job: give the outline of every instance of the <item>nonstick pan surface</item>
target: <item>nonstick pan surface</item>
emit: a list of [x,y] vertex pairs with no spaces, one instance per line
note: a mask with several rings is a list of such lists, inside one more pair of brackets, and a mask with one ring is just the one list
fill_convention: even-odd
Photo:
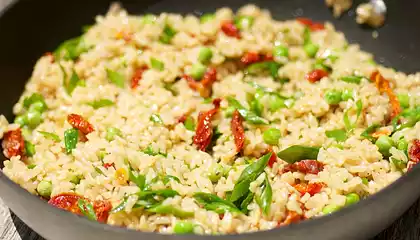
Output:
[[[420,169],[418,165],[409,173],[379,193],[355,205],[328,216],[299,223],[272,230],[248,234],[223,236],[180,236],[138,232],[96,223],[52,207],[37,197],[30,194],[11,181],[0,172],[0,196],[12,210],[28,225],[47,239],[87,239],[91,240],[116,239],[146,239],[150,240],[177,239],[239,239],[243,240],[260,239],[363,239],[371,237],[381,231],[405,211],[419,196]],[[81,26],[93,23],[96,15],[106,13],[111,1],[64,0],[60,1],[48,0],[16,1],[0,15],[0,73],[2,84],[0,99],[0,111],[12,120],[12,106],[18,99],[37,59],[46,52],[54,50],[60,42],[80,34]],[[322,0],[262,0],[252,2],[263,8],[269,9],[275,18],[282,20],[303,16],[320,21],[332,21],[340,31],[345,33],[349,41],[359,43],[364,50],[374,53],[378,62],[405,72],[413,72],[420,71],[420,29],[417,25],[420,21],[420,1],[412,0],[387,0],[388,16],[385,26],[378,30],[379,36],[376,40],[372,36],[372,29],[360,27],[354,21],[354,14],[345,14],[339,21],[333,18],[330,10],[326,8]],[[132,14],[169,12],[192,13],[212,12],[217,8],[226,6],[234,9],[251,2],[243,0],[214,0],[210,1],[188,0],[139,1],[122,0],[122,5]],[[4,156],[0,161],[1,167]]]

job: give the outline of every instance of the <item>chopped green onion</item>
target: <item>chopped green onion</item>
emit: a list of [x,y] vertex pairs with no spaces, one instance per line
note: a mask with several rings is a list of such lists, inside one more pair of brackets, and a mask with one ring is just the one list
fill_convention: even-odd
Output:
[[289,55],[289,51],[287,47],[280,45],[273,47],[273,53],[272,53],[274,57],[283,57],[287,58]]
[[155,15],[149,14],[147,14],[143,16],[142,21],[143,24],[151,24],[155,22],[156,22],[157,18]]
[[37,102],[40,102],[43,106],[41,111],[39,112],[42,112],[48,108],[45,102],[44,96],[38,93],[33,93],[31,96],[27,97],[23,100],[23,105],[27,110],[33,104]]
[[193,117],[189,116],[189,118],[188,116],[184,122],[184,125],[186,129],[190,131],[194,131],[195,129],[195,122]]
[[84,199],[79,199],[77,203],[77,205],[79,208],[82,214],[92,221],[96,221],[97,219],[97,217],[93,207],[91,203]]
[[269,213],[270,208],[272,199],[272,188],[269,182],[267,175],[266,175],[263,183],[261,186],[261,193],[260,195],[256,195],[256,199],[255,197],[257,203],[260,207],[265,215],[268,215]]
[[155,123],[163,125],[164,123],[158,114],[152,114],[150,117],[150,121],[154,122]]
[[394,143],[391,137],[384,135],[382,135],[376,140],[375,145],[376,145],[383,156],[386,157],[390,156],[390,155],[389,151],[391,147],[392,147]]
[[219,214],[224,214],[225,212],[240,213],[241,211],[230,201],[224,200],[219,197],[216,195],[208,193],[200,192],[196,192],[193,196],[196,201],[200,205],[205,209],[209,211],[213,211]]
[[148,212],[150,212],[160,214],[171,214],[175,216],[175,217],[184,218],[192,217],[194,216],[194,212],[188,212],[170,205],[159,205],[145,210]]
[[87,104],[91,106],[95,109],[99,109],[99,108],[111,106],[115,104],[114,102],[108,99],[99,99],[101,100],[96,100],[92,102],[91,102]]
[[106,140],[110,142],[110,141],[114,140],[116,136],[122,137],[122,135],[123,135],[121,130],[117,128],[113,127],[108,127],[106,130]]
[[27,156],[32,157],[36,153],[34,144],[30,143],[32,142],[27,141],[23,142],[25,143],[25,153]]
[[408,94],[397,94],[397,97],[400,104],[402,108],[409,108],[410,104],[410,98]]
[[248,29],[252,26],[254,21],[254,17],[250,16],[237,16],[234,22],[236,26],[239,30],[244,30]]
[[67,154],[71,153],[74,148],[75,150],[78,140],[78,138],[79,134],[77,129],[73,128],[69,129],[64,132],[64,139],[66,151]]
[[344,76],[339,79],[343,81],[345,82],[350,83],[360,84],[360,83],[363,78],[362,76],[358,76],[352,75],[354,76]]
[[326,131],[325,133],[328,138],[333,138],[338,142],[344,142],[347,138],[347,132],[345,130],[341,129],[338,129],[334,130]]
[[347,100],[353,99],[354,95],[354,91],[351,89],[344,89],[342,93],[341,97],[343,101],[349,101]]
[[161,35],[159,39],[161,43],[167,44],[171,44],[170,43],[172,39],[176,34],[177,33],[171,26],[167,25],[166,24]]
[[159,71],[163,71],[164,69],[164,63],[159,60],[155,58],[151,57],[150,59],[150,63],[152,68],[157,70]]
[[72,74],[68,82],[65,79],[64,82],[64,86],[67,93],[71,96],[76,87],[81,86],[85,86],[85,82],[84,81],[80,79],[75,70],[74,71],[73,69]]
[[311,147],[299,145],[293,145],[281,151],[276,156],[290,164],[292,164],[299,161],[309,159],[316,160],[319,152],[320,147]]
[[125,82],[125,77],[121,74],[115,71],[109,70],[111,69],[106,69],[107,76],[110,81],[117,86],[121,88],[124,88]]

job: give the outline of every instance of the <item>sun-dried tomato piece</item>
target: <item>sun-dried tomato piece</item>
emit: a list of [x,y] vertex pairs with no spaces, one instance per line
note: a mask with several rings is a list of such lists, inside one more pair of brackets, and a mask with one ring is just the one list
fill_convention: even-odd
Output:
[[271,169],[276,161],[277,163],[277,156],[275,152],[274,152],[272,148],[271,149],[270,147],[269,152],[273,153],[272,154],[269,160],[267,165],[268,165]]
[[281,226],[288,225],[292,223],[296,223],[304,219],[304,217],[303,216],[298,214],[297,212],[293,211],[288,211],[286,217],[279,225]]
[[370,76],[370,80],[376,84],[376,86],[380,93],[386,93],[388,97],[390,102],[391,114],[390,118],[392,119],[400,113],[401,113],[401,108],[400,103],[397,97],[390,87],[390,81],[386,79],[381,75],[379,71],[374,71]]
[[263,55],[263,61],[273,61],[274,60],[274,56],[270,53],[266,53],[268,54]]
[[136,69],[131,79],[131,88],[134,89],[138,86],[140,81],[142,78],[144,71],[148,69],[148,67],[147,66],[143,66],[141,67]]
[[204,88],[210,88],[217,79],[217,70],[215,68],[211,67],[208,68],[208,69],[201,80],[202,81],[200,81]]
[[182,116],[178,118],[177,122],[180,123],[184,123],[188,117],[188,116],[189,115],[186,114],[182,115]]
[[211,121],[213,116],[217,113],[220,107],[220,105],[221,99],[214,99],[213,102],[214,108],[206,112],[200,112],[197,123],[196,132],[196,133],[193,139],[194,144],[198,147],[199,150],[204,151],[205,151],[209,144],[210,144],[213,133],[213,129]]
[[236,151],[239,152],[243,149],[245,140],[245,133],[243,125],[243,119],[238,110],[235,110],[232,116],[231,125],[231,130],[234,137],[234,141],[236,146]]
[[296,20],[302,24],[309,27],[311,31],[315,31],[324,30],[325,28],[324,24],[317,22],[313,22],[311,19],[307,18],[297,18]]
[[67,120],[71,126],[72,125],[75,128],[79,130],[80,132],[84,134],[88,134],[94,131],[94,129],[92,125],[86,120],[81,116],[77,114],[69,114],[67,118]]
[[209,67],[203,77],[199,82],[194,79],[194,78],[190,76],[185,74],[183,77],[187,82],[188,86],[192,89],[200,93],[200,97],[201,96],[205,98],[210,96],[211,94],[212,87],[213,83],[217,80],[217,71],[214,67]]
[[2,146],[4,150],[4,155],[8,158],[10,158],[14,156],[19,156],[23,157],[24,156],[25,146],[24,137],[23,139],[22,133],[20,127],[15,130],[9,131],[5,133],[3,139]]
[[115,167],[115,164],[113,163],[104,163],[103,166],[104,168],[109,169],[111,167]]
[[48,202],[50,204],[58,208],[63,209],[67,211],[69,211],[75,214],[81,215],[81,211],[77,204],[78,200],[80,199],[84,199],[83,197],[74,193],[64,193],[55,196],[51,198]]
[[303,184],[305,183],[296,184],[294,187],[295,189],[301,193],[301,195],[303,195],[309,192],[310,196],[316,195],[315,194],[320,192],[325,185],[323,183],[315,182],[316,183]]
[[261,61],[260,54],[256,52],[247,52],[241,57],[240,62],[246,65],[254,63]]
[[99,222],[106,223],[110,212],[112,208],[112,204],[108,201],[94,201],[93,203],[93,207],[96,214],[97,220]]
[[323,165],[322,163],[317,161],[318,160],[301,160],[301,161],[291,164],[286,165],[283,170],[283,172],[290,172],[288,171],[294,172],[298,171],[306,174],[308,173],[313,174],[317,174],[321,171],[323,170]]
[[221,25],[221,30],[223,31],[225,35],[239,39],[241,38],[239,29],[235,26],[234,22],[230,20],[226,20],[228,21],[224,21]]
[[305,75],[305,77],[309,82],[314,83],[319,81],[324,77],[328,76],[330,74],[326,71],[321,69],[315,69]]
[[410,170],[417,164],[420,162],[420,140],[418,139],[414,139],[412,142],[412,144],[408,152],[409,160],[407,165],[407,169]]

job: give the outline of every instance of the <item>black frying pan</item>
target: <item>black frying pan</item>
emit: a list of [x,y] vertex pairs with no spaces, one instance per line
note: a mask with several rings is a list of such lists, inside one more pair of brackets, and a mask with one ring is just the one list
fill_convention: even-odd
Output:
[[[32,228],[48,239],[72,240],[79,239],[99,240],[110,239],[146,239],[150,240],[171,239],[265,239],[321,239],[325,240],[340,239],[363,239],[371,237],[383,229],[404,212],[420,195],[420,166],[417,166],[409,173],[379,193],[355,205],[328,216],[310,220],[268,231],[246,234],[215,237],[209,236],[180,236],[138,232],[97,223],[50,206],[45,202],[30,194],[11,181],[0,172],[0,196],[17,215]],[[0,97],[0,112],[12,119],[12,106],[18,99],[37,59],[46,52],[53,50],[62,41],[80,34],[81,25],[93,23],[95,14],[105,14],[111,1],[77,0],[62,1],[56,0],[17,1],[0,15],[0,74],[3,87]],[[338,29],[344,32],[350,41],[360,43],[363,49],[375,53],[377,61],[405,72],[420,71],[420,45],[420,29],[417,25],[420,21],[420,0],[386,0],[388,7],[388,18],[385,26],[379,30],[379,38],[375,40],[371,34],[372,30],[362,28],[355,23],[354,16],[345,15],[339,20],[335,20],[328,9],[324,6],[323,0],[261,0],[253,2],[272,11],[273,16],[279,19],[289,19],[301,15],[322,21],[332,21]],[[190,13],[210,12],[222,6],[228,6],[235,9],[247,3],[245,0],[209,0],[205,1],[191,0],[136,1],[132,0],[122,0],[123,6],[132,14],[167,12]],[[4,156],[0,161],[1,167]]]

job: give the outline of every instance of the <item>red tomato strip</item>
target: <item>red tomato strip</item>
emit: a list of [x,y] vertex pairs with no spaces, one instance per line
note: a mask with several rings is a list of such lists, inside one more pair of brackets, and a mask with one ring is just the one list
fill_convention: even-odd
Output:
[[305,77],[309,82],[314,83],[319,81],[324,77],[328,76],[329,74],[328,72],[321,69],[315,69],[308,73],[307,73]]
[[230,37],[234,37],[235,38],[240,39],[241,37],[239,29],[235,26],[234,22],[230,20],[226,20],[228,21],[224,21],[221,25],[221,29],[224,33],[226,35]]
[[4,150],[4,155],[8,158],[10,158],[14,156],[19,156],[23,157],[24,156],[25,146],[24,137],[23,139],[22,133],[20,128],[18,128],[18,129],[6,132],[4,135],[3,139],[2,146]]
[[196,133],[193,139],[194,144],[198,147],[199,150],[204,151],[205,151],[209,144],[210,144],[213,133],[213,129],[211,121],[213,116],[217,113],[220,107],[220,105],[221,99],[215,99],[213,100],[214,108],[206,112],[200,112],[199,116],[198,117],[198,122],[196,130]]
[[92,125],[86,120],[81,116],[77,114],[69,114],[67,118],[67,120],[71,126],[72,126],[77,129],[82,133],[86,135],[94,131],[94,129]]
[[241,63],[248,65],[253,63],[260,62],[261,60],[259,53],[253,52],[248,52],[242,56],[240,60]]
[[313,174],[317,174],[321,171],[323,170],[323,165],[322,163],[317,161],[318,160],[301,160],[301,161],[291,164],[286,165],[283,170],[283,172],[290,172],[288,171],[294,172],[298,171],[306,174],[308,173]]
[[144,67],[137,68],[134,73],[131,79],[131,88],[134,89],[138,86],[140,81],[142,78],[144,71],[148,69],[148,67],[146,66],[142,66]]
[[309,27],[311,31],[315,31],[324,30],[325,28],[324,24],[317,22],[313,22],[311,19],[307,18],[297,18],[296,20],[302,24]]
[[377,88],[380,92],[380,93],[384,93],[385,92],[388,96],[390,102],[391,114],[391,120],[401,112],[401,107],[399,101],[397,97],[392,90],[390,86],[390,81],[386,79],[381,75],[379,71],[376,71],[371,74],[370,79],[371,81],[375,83]]
[[325,185],[322,183],[314,182],[316,183],[302,184],[296,184],[294,187],[295,189],[301,193],[301,195],[308,193],[312,196],[320,192]]
[[268,165],[271,169],[276,161],[277,163],[277,156],[276,154],[272,149],[271,147],[269,150],[269,152],[273,153],[272,154],[269,160],[267,165]]
[[233,114],[231,122],[231,130],[234,137],[234,139],[236,147],[236,151],[239,152],[243,149],[245,140],[245,134],[243,124],[243,119],[238,110],[235,110],[235,111]]
[[[90,200],[83,197],[77,194],[73,193],[64,193],[55,196],[50,199],[48,203],[56,207],[73,213],[78,215],[82,215],[81,209],[78,206],[78,202],[80,198],[86,201],[91,202]],[[109,211],[113,208],[109,201],[93,201],[93,207],[97,217],[97,221],[101,222],[106,223],[109,215]]]

